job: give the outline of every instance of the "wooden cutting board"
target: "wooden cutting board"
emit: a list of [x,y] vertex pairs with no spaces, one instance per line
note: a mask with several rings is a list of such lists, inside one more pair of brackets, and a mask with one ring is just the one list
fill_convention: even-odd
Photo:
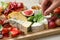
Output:
[[0,39],[1,40],[33,40],[38,38],[47,36],[52,35],[59,34],[60,32],[60,28],[56,28],[54,29],[50,29],[39,32],[35,33],[29,34],[22,36],[20,36],[15,38],[7,39],[9,38]]

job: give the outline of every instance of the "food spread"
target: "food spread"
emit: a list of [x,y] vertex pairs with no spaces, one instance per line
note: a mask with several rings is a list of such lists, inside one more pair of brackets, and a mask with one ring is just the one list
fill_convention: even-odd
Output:
[[1,37],[0,38],[3,38],[8,37],[6,38],[11,37],[9,38],[17,37],[22,35],[26,35],[30,33],[34,33],[39,32],[44,30],[49,29],[55,28],[60,26],[60,7],[56,8],[53,12],[54,13],[50,13],[52,14],[48,16],[44,16],[42,12],[41,7],[37,5],[31,7],[31,9],[27,9],[27,8],[24,4],[20,2],[21,3],[15,2],[11,2],[5,3],[7,2],[1,2],[0,11],[0,35]]

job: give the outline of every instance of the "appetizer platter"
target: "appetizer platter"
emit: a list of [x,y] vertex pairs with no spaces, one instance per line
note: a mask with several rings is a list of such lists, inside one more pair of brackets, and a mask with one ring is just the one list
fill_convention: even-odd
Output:
[[41,6],[39,5],[32,6],[31,9],[29,9],[21,2],[17,3],[19,2],[1,2],[0,7],[0,38],[1,40],[5,39],[3,40],[7,39],[5,40],[11,40],[9,39],[16,40],[14,39],[19,40],[17,39],[26,40],[24,39],[28,40],[32,38],[33,39],[41,37],[55,34],[60,33],[60,27],[59,29],[60,25],[60,7],[59,7],[52,11],[54,12],[50,13],[50,15],[44,16],[41,9]]

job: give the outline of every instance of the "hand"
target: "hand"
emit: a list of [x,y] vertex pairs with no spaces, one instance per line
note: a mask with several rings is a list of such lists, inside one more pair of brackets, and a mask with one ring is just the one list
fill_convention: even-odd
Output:
[[60,0],[43,0],[41,5],[42,11],[43,9],[43,14],[46,15],[48,15],[50,13],[56,8],[60,6]]

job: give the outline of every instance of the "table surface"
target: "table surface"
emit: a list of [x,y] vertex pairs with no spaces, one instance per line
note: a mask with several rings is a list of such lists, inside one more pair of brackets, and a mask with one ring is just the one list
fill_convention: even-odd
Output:
[[42,38],[36,39],[37,40],[60,40],[60,34],[58,35],[54,35]]
[[42,38],[36,39],[37,40],[60,40],[60,33],[59,35],[55,35]]

